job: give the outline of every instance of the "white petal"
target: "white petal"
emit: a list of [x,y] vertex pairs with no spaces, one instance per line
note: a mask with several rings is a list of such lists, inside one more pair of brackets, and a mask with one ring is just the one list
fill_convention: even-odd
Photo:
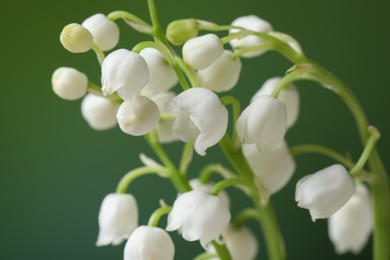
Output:
[[138,94],[141,90],[149,82],[149,69],[143,57],[136,53],[123,49],[119,49],[109,54],[104,60],[102,64],[102,90],[104,95],[109,95],[117,91],[122,99],[127,99]]
[[95,44],[103,51],[109,50],[115,47],[119,40],[119,28],[116,23],[108,19],[104,14],[98,13],[86,19],[82,24],[82,25],[90,31],[93,36]]
[[126,133],[131,135],[138,136],[146,134],[151,132],[157,125],[160,117],[160,113],[157,106],[154,102],[147,98],[143,96],[135,96],[132,98],[124,101],[120,106],[117,113],[117,117],[118,123],[122,131]]
[[81,112],[84,119],[86,120],[90,127],[96,130],[106,130],[111,128],[117,125],[116,114],[119,108],[119,104],[114,103],[110,100],[104,97],[99,96],[92,94],[87,94],[84,98],[81,104]]
[[216,60],[223,54],[223,46],[219,38],[214,34],[208,34],[196,37],[189,40],[183,45],[183,58],[185,63],[195,70],[204,69],[210,65]]
[[73,68],[67,67],[61,67],[56,69],[53,74],[51,79],[53,91],[60,97],[67,100],[75,100],[80,98],[84,96],[87,92],[88,83],[88,79],[86,75],[77,70]]

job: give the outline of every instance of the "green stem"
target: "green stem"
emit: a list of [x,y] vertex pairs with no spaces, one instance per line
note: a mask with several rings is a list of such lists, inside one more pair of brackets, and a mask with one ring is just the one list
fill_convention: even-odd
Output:
[[354,167],[350,170],[350,175],[355,176],[360,173],[366,163],[374,148],[376,143],[379,139],[380,138],[380,134],[378,130],[374,127],[369,127],[370,136],[369,137],[366,145],[358,161]]
[[158,18],[157,11],[155,5],[154,0],[148,0],[148,5],[150,17],[153,25],[153,35],[162,42],[165,46],[169,48],[170,45],[165,37],[163,32]]
[[192,87],[200,87],[201,85],[200,81],[197,75],[194,70],[193,70],[188,66],[185,64],[181,57],[177,56],[175,58],[178,65],[184,72],[186,76],[190,82]]
[[235,178],[225,179],[215,184],[210,193],[212,195],[216,196],[222,191],[227,188],[231,186],[236,186],[241,185],[252,190],[250,191],[253,192],[254,188],[252,184],[252,183],[245,179],[238,177]]
[[219,258],[222,260],[232,260],[230,253],[227,248],[224,244],[222,245],[215,241],[213,241],[211,242],[215,249],[218,254]]
[[168,173],[167,169],[160,167],[141,167],[131,171],[124,175],[118,184],[116,189],[116,193],[126,193],[127,190],[129,185],[136,179],[142,176],[152,174],[158,174],[158,175],[166,177]]
[[169,213],[172,209],[172,207],[170,206],[163,206],[154,211],[150,218],[149,217],[148,226],[154,227],[157,227],[158,225],[158,223],[161,217]]
[[96,55],[97,58],[100,65],[102,64],[105,58],[105,55],[101,49],[95,44],[93,44],[92,47],[92,49]]
[[346,166],[347,168],[351,169],[355,166],[354,162],[342,154],[330,148],[321,145],[311,144],[307,144],[305,145],[298,145],[291,148],[290,149],[290,153],[294,156],[306,153],[316,153],[324,155],[329,157]]
[[210,164],[203,168],[198,177],[201,183],[206,184],[204,183],[208,183],[209,180],[212,173],[216,173],[220,174],[223,178],[231,178],[236,177],[236,174],[229,170],[225,168],[220,164]]
[[238,99],[232,96],[225,96],[221,98],[222,105],[223,103],[225,106],[230,105],[232,106],[233,113],[232,132],[232,139],[234,144],[238,146],[240,142],[240,141],[237,135],[237,131],[235,129],[236,124],[237,120],[240,115],[241,111],[240,103]]
[[214,259],[218,258],[218,255],[214,253],[203,253],[199,255],[194,258],[193,260],[203,260]]
[[152,26],[143,20],[131,13],[124,11],[114,11],[107,15],[107,16],[110,20],[115,21],[119,19],[127,20],[134,23],[144,27],[148,29],[150,31],[152,31]]
[[154,131],[154,133],[146,135],[145,137],[150,146],[151,147],[162,162],[169,170],[169,172],[168,176],[171,180],[173,184],[180,193],[183,193],[191,190],[191,188],[187,179],[178,171],[173,163],[159,142],[158,138],[156,133]]
[[235,227],[239,228],[243,226],[245,222],[249,219],[254,219],[258,221],[261,221],[260,215],[258,210],[251,208],[246,208],[248,209],[241,210],[237,216],[236,217],[234,223]]
[[193,151],[194,151],[192,142],[190,142],[184,144],[184,148],[182,154],[182,156],[180,162],[179,171],[184,174],[186,174],[190,163],[191,163],[193,156]]
[[[285,249],[284,244],[277,222],[276,217],[274,213],[270,202],[264,205],[260,203],[259,194],[251,194],[253,203],[255,206],[261,217],[261,221],[259,221],[264,235],[267,248],[268,255],[268,259],[273,260],[282,260],[286,259]],[[219,143],[223,151],[239,175],[245,179],[253,182],[253,173],[242,152],[241,147],[235,147],[232,143],[226,134],[223,139]],[[259,193],[263,194],[260,190]]]

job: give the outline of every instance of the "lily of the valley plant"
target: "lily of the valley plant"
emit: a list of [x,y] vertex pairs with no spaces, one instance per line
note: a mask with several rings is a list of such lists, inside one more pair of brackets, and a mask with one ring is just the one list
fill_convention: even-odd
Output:
[[[298,206],[308,210],[312,220],[328,219],[329,237],[339,255],[348,252],[358,254],[373,235],[373,260],[390,260],[389,249],[389,189],[386,171],[375,147],[380,135],[375,126],[370,126],[362,108],[349,88],[337,77],[305,56],[298,42],[291,36],[274,30],[271,24],[255,15],[239,17],[229,25],[219,25],[208,21],[187,19],[173,21],[164,30],[160,25],[153,0],[148,0],[150,23],[129,12],[116,11],[107,15],[95,14],[81,22],[66,25],[60,35],[60,40],[65,49],[74,53],[94,51],[101,66],[101,84],[91,82],[84,73],[74,68],[60,67],[52,75],[52,90],[60,97],[69,101],[83,98],[81,107],[82,115],[90,127],[96,130],[104,130],[119,126],[124,133],[133,136],[143,136],[155,154],[147,156],[140,152],[143,165],[128,172],[119,182],[115,192],[108,194],[102,201],[98,218],[99,230],[96,246],[125,244],[124,259],[174,259],[175,247],[169,232],[179,232],[184,240],[199,242],[204,250],[195,259],[251,260],[257,258],[259,248],[257,238],[246,224],[248,220],[258,221],[266,247],[269,260],[287,259],[283,238],[283,227],[279,227],[272,206],[272,196],[288,185],[296,169],[295,156],[305,153],[320,153],[334,160],[332,165],[304,176],[296,183],[295,199]],[[362,144],[361,156],[355,160],[323,145],[301,145],[290,148],[285,138],[286,132],[297,123],[299,115],[299,93],[296,84],[297,80],[311,80],[332,91],[343,100],[355,119]],[[278,52],[293,64],[282,77],[270,77],[260,89],[253,88],[253,98],[247,105],[227,93],[239,82],[243,59],[261,59],[261,55],[269,51]],[[169,180],[178,194],[175,201],[167,201],[161,198],[160,205],[150,217],[148,223],[139,223],[137,199],[127,191],[133,180],[151,174]],[[193,180],[188,179],[193,154],[206,157],[208,148],[219,146],[231,165],[206,164]],[[117,20],[123,20],[134,32],[150,36],[150,40],[141,42],[130,49],[115,48],[121,36]],[[232,186],[237,188],[252,201],[252,206],[233,214],[230,209],[230,200],[226,189]],[[184,143],[180,165],[175,165],[163,145],[170,142]],[[167,226],[161,226],[160,218],[167,216]],[[219,176],[210,178],[213,173]]]

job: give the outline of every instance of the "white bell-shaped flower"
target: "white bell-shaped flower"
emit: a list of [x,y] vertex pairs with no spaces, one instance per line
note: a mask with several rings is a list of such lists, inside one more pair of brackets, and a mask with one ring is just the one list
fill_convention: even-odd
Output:
[[208,89],[200,88],[191,88],[179,94],[179,95],[172,99],[171,104],[172,105],[171,112],[177,116],[172,129],[174,135],[184,142],[189,142],[194,141],[194,147],[197,153],[201,155],[206,155],[206,149],[218,143],[224,135],[226,131],[228,123],[228,114],[227,110],[220,101],[217,95]]
[[138,95],[141,89],[145,87],[149,80],[149,70],[145,60],[143,57],[136,53],[125,49],[119,49],[109,54],[104,60],[102,64],[102,91],[104,95],[109,95],[117,91],[119,95],[122,99],[127,99],[134,95]]
[[[201,183],[199,179],[193,179],[189,181],[189,183],[192,189],[195,190],[203,191],[209,193],[211,192],[214,186],[214,183]],[[221,190],[223,191],[219,192],[218,197],[224,202],[227,207],[230,207],[230,200],[229,196],[225,190]]]
[[153,101],[146,97],[142,96],[136,96],[124,101],[120,106],[117,113],[117,120],[120,127],[122,131],[130,135],[137,136],[143,135],[151,132],[157,125],[159,121],[160,115],[159,110],[157,106]]
[[220,57],[223,53],[224,49],[222,44],[218,36],[214,34],[208,34],[196,37],[189,40],[183,45],[182,51],[184,62],[192,68],[196,70],[204,69],[210,65]]
[[173,260],[175,251],[174,244],[172,240],[166,231],[162,229],[157,227],[144,226],[140,226],[136,229],[135,229],[128,240],[124,249],[124,260]]
[[169,115],[169,110],[168,106],[169,106],[171,100],[176,96],[174,92],[166,91],[162,91],[164,92],[157,92],[153,94],[148,96],[152,101],[156,103],[161,114],[162,114],[166,113],[168,116],[160,118],[160,120],[157,127],[156,128],[159,140],[162,143],[168,143],[179,140],[176,136],[173,135],[172,129],[175,118],[170,116]]
[[232,52],[226,49],[221,56],[209,66],[204,69],[198,71],[197,73],[203,87],[211,90],[217,92],[222,92],[231,90],[235,86],[238,81],[240,74],[242,65],[240,59],[232,57]]
[[258,149],[261,151],[274,147],[282,141],[286,132],[287,112],[285,104],[279,100],[269,96],[260,96],[252,102],[248,107],[244,109],[238,119],[236,125],[236,132],[244,144],[256,144]]
[[128,238],[132,232],[138,225],[138,207],[135,199],[132,195],[128,194],[117,194],[111,193],[106,196],[103,200],[100,210],[98,218],[99,226],[99,233],[98,238],[96,244],[98,246],[103,246],[111,244],[114,245],[118,245],[124,240]]
[[[223,236],[226,246],[230,253],[233,260],[255,260],[258,253],[258,242],[255,236],[249,228],[245,227],[237,228],[231,225],[229,225],[227,229],[223,232]],[[214,246],[210,245],[206,250],[211,253],[215,252]],[[212,258],[212,260],[217,260],[220,258]]]
[[66,25],[63,29],[60,35],[60,41],[65,49],[73,53],[83,53],[88,51],[92,48],[93,42],[93,37],[92,35],[86,28],[79,24],[75,23],[71,23],[71,24]]
[[142,90],[142,94],[147,95],[157,92],[164,91],[168,90],[177,84],[178,79],[174,70],[170,65],[163,55],[157,50],[153,48],[145,48],[139,53],[145,60],[148,66],[150,74],[150,79],[147,85]]
[[93,36],[95,44],[103,51],[107,51],[115,47],[119,40],[119,29],[118,25],[106,17],[104,14],[99,13],[90,17],[83,21],[82,26],[86,28],[90,31]]
[[288,182],[291,178],[296,168],[296,165],[294,160],[285,141],[283,141],[273,148],[263,151],[258,150],[255,144],[246,145],[242,145],[243,153],[255,175],[259,179],[259,183],[265,188],[270,195],[274,194],[283,188]]
[[62,98],[66,100],[74,100],[78,99],[82,97],[86,94],[88,85],[88,80],[87,76],[83,73],[73,68],[67,67],[60,67],[54,71],[51,81],[53,90],[55,94]]
[[[257,32],[267,33],[273,30],[271,24],[264,20],[254,15],[250,15],[246,16],[243,16],[236,19],[232,22],[232,26],[237,26],[245,28],[245,29]],[[253,35],[250,35],[243,38],[230,41],[231,46],[235,49],[245,48],[257,46],[261,45],[265,41],[261,38]],[[264,51],[255,51],[246,53],[241,57],[249,58],[261,55]],[[236,33],[240,31],[237,29],[232,29],[228,32]]]
[[82,101],[81,106],[81,112],[83,117],[87,122],[90,127],[96,130],[106,130],[112,128],[117,125],[116,114],[119,108],[119,104],[115,103],[108,99],[104,97],[99,96],[92,94],[87,94]]
[[367,243],[373,228],[373,212],[369,190],[362,184],[357,186],[354,194],[342,208],[328,218],[328,230],[330,239],[335,247],[336,252],[339,254],[350,252],[357,254],[362,250]]
[[341,208],[351,197],[355,191],[355,185],[354,181],[345,168],[339,164],[334,164],[315,173],[306,176],[299,180],[296,186],[295,199],[298,203],[298,206],[304,208],[309,209],[312,219],[313,220],[327,218]]
[[[287,128],[290,128],[297,120],[299,113],[299,106],[300,100],[299,93],[295,85],[292,84],[285,88],[279,93],[278,99],[283,102],[286,106],[287,112]],[[275,77],[269,79],[265,81],[261,88],[256,92],[252,99],[252,102],[257,98],[262,95],[266,95],[271,96],[274,90],[282,78],[278,77]]]
[[230,212],[226,205],[219,197],[211,195],[205,192],[197,190],[198,191],[190,191],[179,195],[175,201],[172,210],[168,216],[168,222],[166,230],[169,231],[179,230],[185,240],[190,241],[200,240],[201,245],[205,248],[212,240],[217,240],[222,233],[228,226],[231,216]]

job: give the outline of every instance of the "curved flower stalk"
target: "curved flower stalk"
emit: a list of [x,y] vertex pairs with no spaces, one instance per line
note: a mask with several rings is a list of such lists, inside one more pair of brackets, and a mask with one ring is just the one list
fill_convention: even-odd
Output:
[[[211,192],[214,186],[214,183],[201,183],[199,179],[193,179],[189,181],[190,185],[193,190],[197,190],[202,191],[209,193]],[[229,196],[225,190],[221,190],[223,191],[219,192],[218,196],[225,204],[229,209],[230,206],[230,200]]]
[[120,106],[117,113],[117,119],[119,126],[123,132],[135,136],[139,136],[144,135],[151,132],[158,124],[160,116],[159,110],[157,106],[153,101],[146,97],[142,96],[134,96],[129,99],[124,101]]
[[[299,111],[299,104],[300,102],[299,93],[295,85],[291,84],[286,87],[280,92],[278,96],[278,100],[282,101],[286,105],[287,113],[287,128],[292,127],[298,119]],[[281,80],[281,77],[274,77],[265,81],[261,88],[256,92],[251,101],[252,102],[257,98],[262,95],[266,95],[271,96],[273,92]]]
[[282,141],[286,132],[287,112],[285,104],[277,99],[269,96],[260,96],[252,102],[241,114],[237,120],[236,125],[236,131],[241,141],[245,144],[256,144],[257,148],[261,151],[274,147]]
[[220,39],[217,35],[213,34],[208,34],[196,37],[189,40],[184,44],[182,50],[184,62],[192,68],[196,70],[204,69],[210,65],[220,57],[223,53],[224,49]]
[[106,130],[115,127],[117,123],[116,115],[120,104],[115,103],[112,101],[104,97],[98,96],[94,94],[87,94],[82,101],[81,106],[81,113],[83,117],[87,122],[90,127],[96,130]]
[[[234,20],[231,25],[244,28],[248,30],[254,31],[256,32],[267,33],[273,30],[271,24],[264,20],[254,15],[245,16],[239,17]],[[258,46],[265,42],[262,38],[253,35],[249,35],[241,39],[234,39],[230,41],[230,45],[235,49],[239,49],[251,47]],[[252,58],[263,54],[263,51],[251,51],[253,52],[248,52],[242,55],[242,57],[247,58]],[[230,29],[230,34],[236,33],[240,31],[239,29]]]
[[223,92],[231,90],[237,83],[239,79],[240,74],[242,65],[239,58],[234,58],[232,52],[226,49],[221,56],[210,65],[204,69],[196,71],[201,82],[201,86],[216,92]]
[[52,85],[53,92],[60,97],[66,100],[74,100],[78,99],[82,97],[87,93],[88,81],[87,76],[83,73],[73,68],[67,67],[60,67],[54,71],[51,81]]
[[135,95],[138,95],[141,89],[145,87],[149,80],[149,71],[148,66],[144,58],[137,53],[123,49],[119,49],[109,54],[103,61],[101,70],[102,74],[102,91],[104,95],[109,95],[117,92],[122,99],[127,99]]
[[205,248],[213,240],[218,240],[219,237],[228,225],[231,217],[230,211],[225,204],[219,197],[211,195],[203,191],[195,190],[188,192],[179,195],[179,197],[175,200],[172,211],[168,214],[168,222],[166,230],[169,231],[179,230],[185,240],[191,241],[200,240],[201,245]]
[[330,239],[334,245],[337,253],[342,254],[350,252],[357,254],[362,250],[367,243],[373,229],[373,212],[370,193],[364,184],[359,184],[356,188],[355,192],[345,205],[335,213],[328,218],[328,231]]
[[208,148],[218,143],[224,135],[226,131],[228,122],[228,113],[226,108],[221,103],[217,95],[208,89],[200,88],[192,88],[181,93],[171,100],[172,105],[171,112],[177,116],[172,129],[174,135],[184,142],[190,142],[194,141],[194,147],[197,153],[201,155],[205,155]]
[[[223,233],[223,237],[227,247],[232,257],[232,260],[255,260],[259,249],[258,242],[255,236],[248,227],[242,227],[238,228],[231,225],[229,225],[227,229]],[[212,253],[215,252],[214,247],[210,245],[207,249],[207,251]],[[211,258],[214,260],[218,260],[221,258]]]
[[103,51],[107,51],[112,49],[118,44],[120,35],[119,29],[118,25],[107,18],[104,14],[98,13],[84,20],[81,25],[87,29],[92,34],[94,43]]
[[145,48],[139,53],[145,60],[148,66],[150,74],[150,79],[146,86],[142,89],[141,93],[147,96],[157,92],[170,90],[173,87],[178,83],[178,79],[174,70],[170,65],[163,55],[157,50],[153,48]]
[[255,144],[242,146],[243,152],[256,177],[259,181],[260,185],[271,195],[277,192],[283,188],[288,182],[291,178],[296,169],[296,165],[294,159],[290,153],[286,142],[282,140],[282,142],[273,148],[265,151],[259,151]]
[[298,206],[304,208],[309,209],[313,222],[317,219],[327,218],[340,209],[351,197],[355,191],[355,184],[352,178],[344,167],[339,164],[335,164],[319,171],[313,174],[308,175],[299,180],[296,186],[295,199],[298,203]]
[[133,260],[137,259],[148,260],[153,260],[157,259],[162,260],[173,260],[175,250],[174,245],[172,240],[165,230],[157,227],[143,226],[136,228],[128,240],[125,247],[124,252],[124,260]]
[[132,232],[138,225],[138,207],[135,199],[132,195],[128,194],[117,194],[111,193],[106,196],[103,200],[99,213],[98,222],[99,220],[99,232],[98,239],[96,243],[97,246],[104,246],[109,244],[118,245],[124,240],[128,238]]

